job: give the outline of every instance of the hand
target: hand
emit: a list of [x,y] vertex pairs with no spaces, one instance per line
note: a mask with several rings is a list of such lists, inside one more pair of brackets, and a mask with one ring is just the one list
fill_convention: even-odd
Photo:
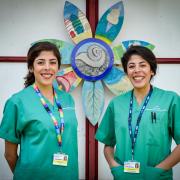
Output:
[[159,168],[160,168],[164,170],[169,170],[167,169],[163,166],[164,165],[159,164],[154,167]]

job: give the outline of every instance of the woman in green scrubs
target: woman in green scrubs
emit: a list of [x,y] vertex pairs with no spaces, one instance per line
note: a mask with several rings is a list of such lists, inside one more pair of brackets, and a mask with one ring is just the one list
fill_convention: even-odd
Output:
[[[48,42],[40,42],[33,45],[29,50],[27,57],[28,73],[25,79],[25,88],[21,91],[13,95],[7,101],[4,110],[3,118],[0,127],[0,137],[5,139],[5,157],[13,173],[13,180],[58,180],[62,179],[73,180],[78,180],[78,161],[77,138],[77,121],[75,113],[74,102],[70,94],[61,91],[53,87],[53,82],[60,67],[60,60],[61,60],[59,52],[56,46]],[[19,147],[19,154],[18,151],[18,145]]]
[[[121,180],[173,180],[172,167],[177,164],[180,160],[180,96],[173,92],[160,89],[151,85],[150,82],[152,78],[156,73],[157,65],[156,59],[153,53],[145,47],[139,46],[132,46],[127,51],[122,58],[122,64],[125,72],[129,78],[134,88],[130,91],[113,99],[108,106],[101,123],[96,134],[96,139],[105,144],[104,149],[104,155],[111,169],[114,179]],[[171,146],[172,138],[174,139],[177,145],[171,153]]]

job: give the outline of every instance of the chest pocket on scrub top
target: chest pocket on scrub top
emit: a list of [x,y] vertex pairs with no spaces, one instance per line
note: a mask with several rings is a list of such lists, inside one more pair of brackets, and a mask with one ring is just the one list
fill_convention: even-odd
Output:
[[64,114],[64,118],[66,127],[72,126],[71,127],[73,126],[76,127],[77,126],[77,122],[76,118],[75,109],[74,107],[66,106],[67,107],[63,107]]
[[168,113],[167,111],[153,110],[148,112],[148,117],[147,130],[148,134],[147,135],[147,143],[148,161],[148,165],[153,166],[155,166],[160,160],[160,154],[163,147],[163,139],[167,137],[168,129]]

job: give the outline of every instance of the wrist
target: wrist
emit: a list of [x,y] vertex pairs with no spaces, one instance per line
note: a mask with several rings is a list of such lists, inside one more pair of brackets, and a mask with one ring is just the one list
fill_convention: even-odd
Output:
[[158,164],[156,167],[156,168],[160,168],[165,170],[169,170],[169,168],[162,164]]
[[118,164],[114,159],[112,160],[111,161],[109,164],[110,167],[120,166],[119,162]]

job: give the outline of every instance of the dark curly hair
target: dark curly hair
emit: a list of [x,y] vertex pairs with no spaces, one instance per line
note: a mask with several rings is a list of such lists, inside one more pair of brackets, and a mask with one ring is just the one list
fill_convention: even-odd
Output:
[[27,54],[27,60],[28,74],[24,77],[25,81],[24,86],[27,87],[33,84],[35,81],[34,73],[32,72],[34,60],[37,58],[42,51],[52,51],[56,57],[58,61],[58,68],[60,68],[61,62],[61,56],[59,51],[57,47],[53,44],[49,42],[38,42],[36,43],[32,46],[30,48]]
[[155,76],[157,69],[157,61],[155,56],[151,50],[143,46],[133,45],[132,46],[131,45],[127,51],[126,51],[121,59],[122,65],[125,73],[127,74],[127,66],[128,62],[132,55],[138,55],[142,57],[143,59],[147,61],[150,66],[150,67],[154,74]]

